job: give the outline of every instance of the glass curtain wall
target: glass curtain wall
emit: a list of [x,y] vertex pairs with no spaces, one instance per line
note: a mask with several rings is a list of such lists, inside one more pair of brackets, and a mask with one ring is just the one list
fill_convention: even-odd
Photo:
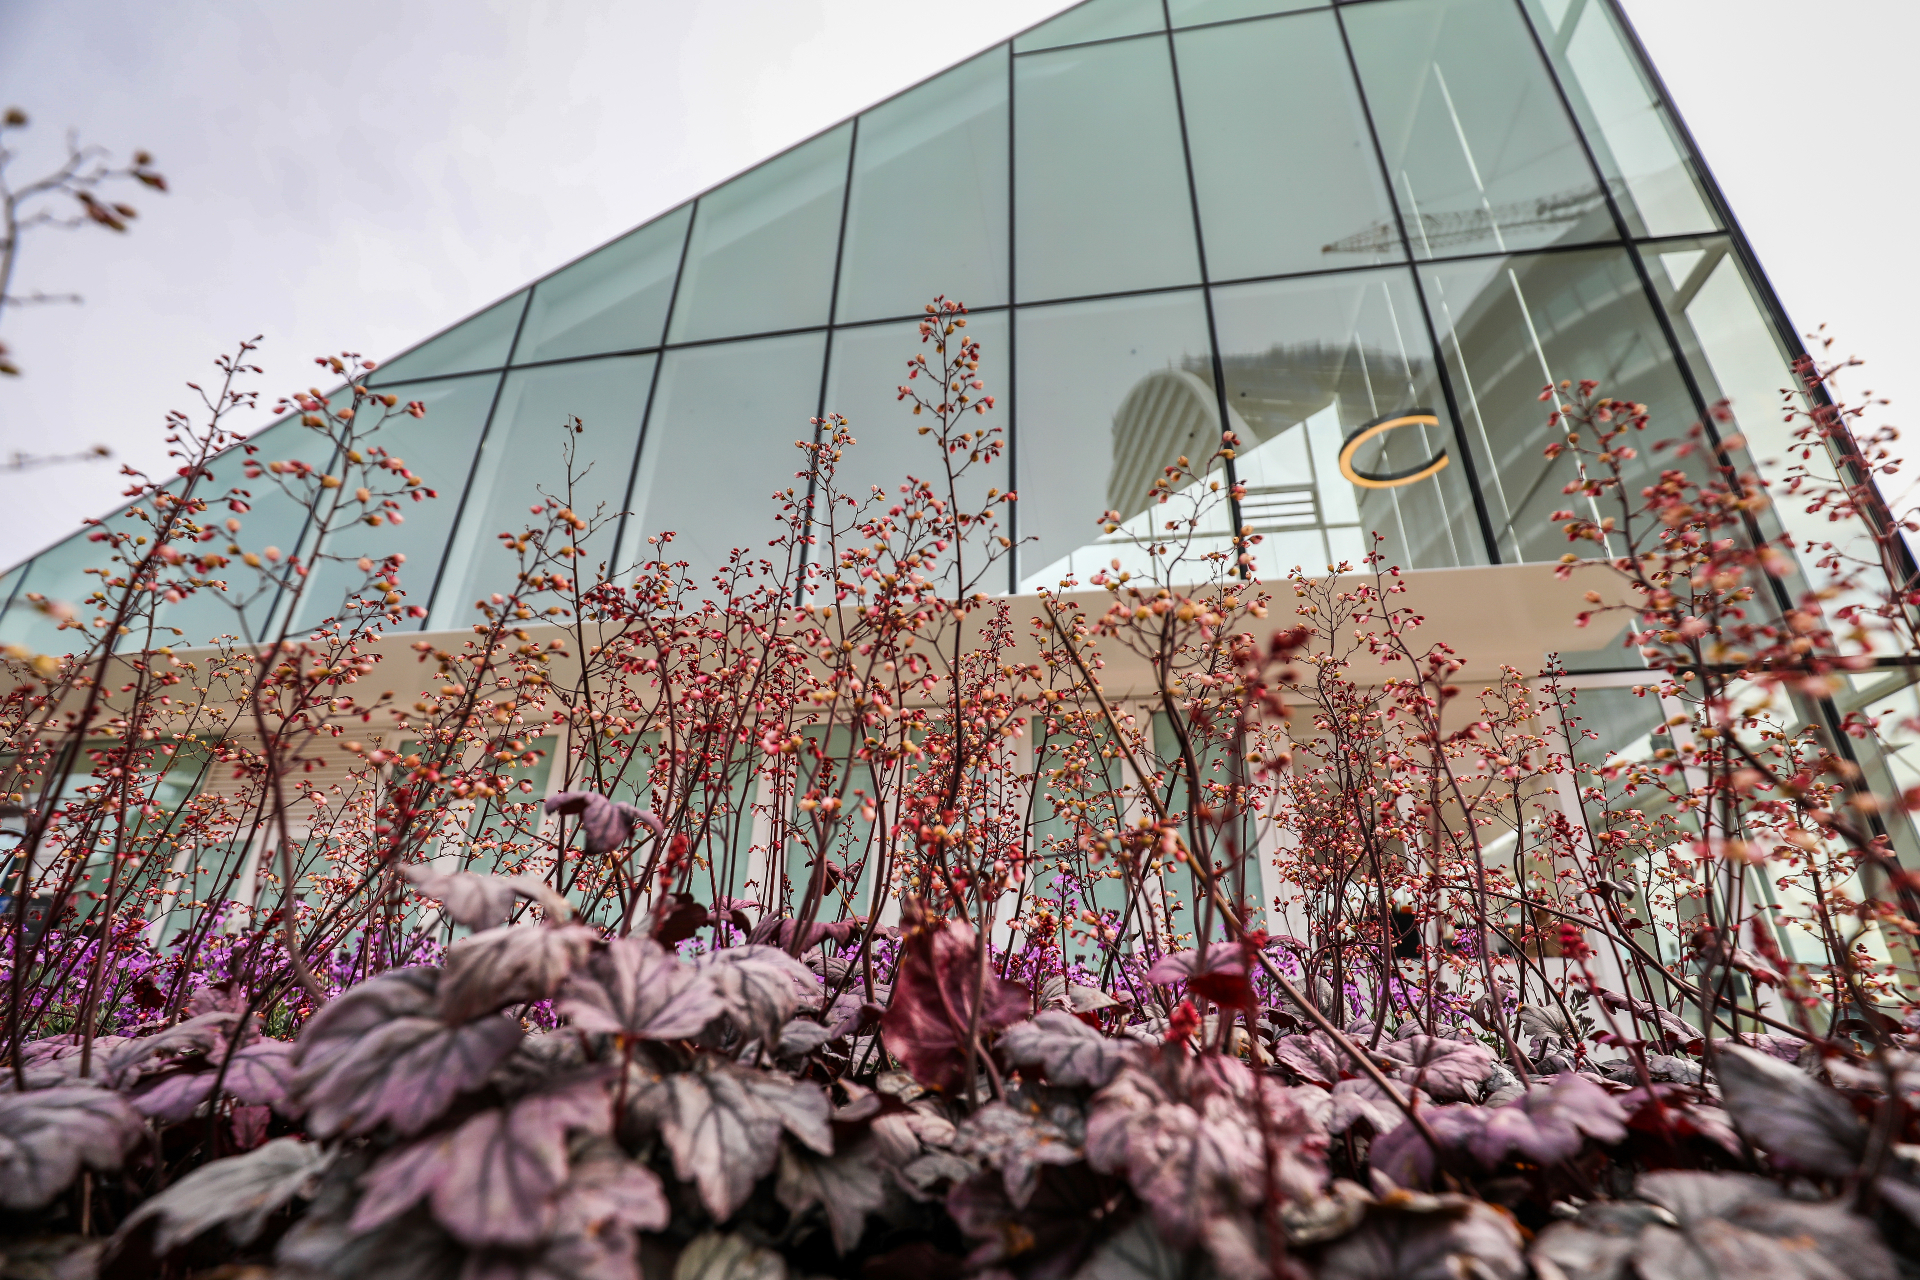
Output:
[[[1021,547],[1000,590],[1049,588],[1117,560],[1138,571],[1152,540],[1146,486],[1174,458],[1210,456],[1224,430],[1240,438],[1232,470],[1247,496],[1202,530],[1202,550],[1224,548],[1238,523],[1255,527],[1263,575],[1356,561],[1379,532],[1391,561],[1418,568],[1557,559],[1567,544],[1550,520],[1571,462],[1549,463],[1543,384],[1584,377],[1653,407],[1656,433],[1677,436],[1724,398],[1757,466],[1783,476],[1789,438],[1778,417],[1793,338],[1611,0],[1090,0],[768,160],[489,307],[386,364],[371,381],[430,409],[388,443],[440,493],[392,533],[408,556],[405,589],[432,628],[457,628],[511,566],[497,539],[564,480],[563,440],[589,470],[573,505],[609,516],[587,556],[629,566],[664,536],[702,582],[740,545],[760,556],[816,415],[847,412],[860,442],[841,464],[847,480],[887,487],[935,465],[893,392],[917,343],[913,319],[936,292],[969,303],[1009,452],[986,482],[1021,494],[1008,512]],[[0,640],[55,650],[63,641],[39,602],[83,604],[97,547],[78,535],[0,578]],[[175,611],[196,642],[235,628],[226,603],[207,598]],[[290,624],[312,627],[339,602],[325,571]],[[252,601],[245,622],[256,635],[289,621],[286,602]],[[1796,538],[1859,542],[1857,527],[1800,527],[1788,511],[1778,517]],[[302,444],[279,427],[259,437],[265,456],[292,455]],[[331,552],[374,551],[371,535]]]

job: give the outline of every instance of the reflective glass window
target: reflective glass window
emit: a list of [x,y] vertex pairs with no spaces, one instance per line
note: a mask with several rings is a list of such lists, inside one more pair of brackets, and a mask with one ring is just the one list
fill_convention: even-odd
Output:
[[[528,509],[548,496],[567,502],[579,515],[604,524],[585,545],[585,565],[611,560],[656,356],[620,356],[553,367],[516,370],[507,376],[482,445],[458,530],[451,541],[440,585],[434,597],[432,624],[439,629],[471,623],[475,601],[512,584],[517,569],[514,554],[501,548],[499,534],[523,530],[535,518]],[[580,475],[570,496],[567,492],[565,449],[569,441],[577,451],[574,467]],[[585,432],[572,436],[568,425],[573,416],[582,420]]]
[[[1273,577],[1298,566],[1312,573],[1344,560],[1358,567],[1380,532],[1389,562],[1420,568],[1482,563],[1486,558],[1466,472],[1448,415],[1414,284],[1403,268],[1216,288],[1214,305],[1232,429],[1241,440],[1235,461],[1237,478],[1246,488],[1241,517],[1264,538],[1254,554],[1262,576]],[[1433,417],[1388,428],[1361,442],[1342,468],[1343,445],[1368,425],[1423,414]],[[1353,478],[1406,477],[1356,484]]]
[[690,204],[673,211],[554,274],[536,286],[514,359],[520,364],[652,347],[660,343],[692,208]]
[[[1056,586],[1070,573],[1084,585],[1093,571],[1116,558],[1133,574],[1146,571],[1158,513],[1147,491],[1162,469],[1182,455],[1202,459],[1218,448],[1219,426],[1204,306],[1197,290],[1022,310],[1017,321],[1018,367],[1015,485],[1019,493],[1020,591]],[[1210,550],[1229,529],[1223,512],[1206,532]],[[1118,531],[1103,535],[1100,516],[1109,509],[1121,514]]]
[[678,342],[766,332],[823,324],[828,318],[852,128],[849,123],[755,167],[698,200],[669,339]]
[[1016,38],[1013,50],[1022,53],[1090,41],[1114,38],[1164,30],[1164,18],[1161,0],[1088,0]]
[[[826,405],[829,412],[845,414],[857,442],[836,466],[836,485],[841,493],[863,501],[877,484],[892,502],[909,475],[934,482],[937,492],[944,492],[944,469],[939,445],[917,431],[931,419],[912,415],[912,405],[897,398],[909,358],[924,352],[930,364],[939,359],[930,346],[921,346],[916,322],[838,330],[833,337]],[[1007,319],[1003,312],[969,315],[967,333],[982,344],[980,378],[988,384],[982,394],[999,396],[999,407],[967,420],[962,429],[1008,425],[1004,382],[1008,366]],[[999,460],[974,465],[968,473],[963,500],[971,510],[985,505],[987,489],[1009,489],[1008,463],[1004,453]],[[984,549],[970,539],[962,569],[973,579]],[[1004,591],[1007,577],[1002,570],[995,578],[980,583],[979,590]],[[1007,516],[1004,506],[999,512],[1004,527]]]
[[421,401],[427,414],[419,420],[404,412],[389,418],[367,441],[398,458],[425,483],[414,492],[432,491],[437,496],[402,501],[402,522],[374,527],[358,523],[335,529],[322,546],[294,617],[297,628],[308,629],[337,614],[351,592],[363,588],[368,576],[353,563],[363,556],[378,558],[398,553],[408,557],[400,572],[399,586],[409,604],[425,606],[430,599],[501,375],[485,374],[396,387],[393,392],[401,401]]
[[499,368],[507,363],[528,295],[523,290],[386,363],[369,377],[368,384],[384,386],[415,379]]
[[702,588],[737,546],[756,558],[765,555],[767,541],[776,535],[779,506],[770,495],[804,484],[794,476],[806,464],[793,442],[812,439],[810,420],[817,412],[824,334],[809,333],[670,351],[665,355],[639,467],[623,562],[630,563],[656,554],[639,537],[672,532],[671,558],[688,560],[692,577]]
[[98,588],[99,579],[84,572],[91,567],[107,567],[108,558],[99,544],[89,542],[83,532],[40,552],[29,565],[18,596],[0,624],[0,642],[22,645],[36,652],[64,653],[84,646],[87,642],[75,632],[59,630],[55,620],[31,597],[40,596],[45,602],[69,606],[77,615],[89,607],[84,601]]
[[[1431,266],[1421,269],[1428,302],[1462,415],[1462,433],[1475,453],[1483,496],[1490,513],[1503,560],[1557,560],[1570,546],[1551,514],[1571,503],[1561,487],[1576,475],[1572,455],[1549,461],[1543,451],[1560,433],[1547,425],[1552,405],[1539,400],[1543,385],[1591,378],[1600,384],[1600,394],[1647,404],[1651,415],[1645,441],[1625,472],[1630,500],[1673,459],[1648,447],[1658,439],[1681,438],[1698,415],[1632,265],[1620,249],[1533,255]],[[1620,514],[1616,504],[1582,513],[1594,518]],[[1619,554],[1623,545],[1615,541],[1609,554]]]
[[[1723,435],[1739,434],[1745,439],[1753,467],[1775,490],[1764,526],[1767,533],[1788,532],[1802,552],[1832,543],[1852,559],[1875,563],[1879,557],[1871,533],[1859,518],[1830,519],[1831,512],[1807,513],[1808,498],[1785,494],[1781,487],[1798,472],[1820,488],[1840,484],[1833,457],[1822,447],[1804,460],[1796,449],[1795,425],[1785,421],[1784,402],[1801,409],[1807,407],[1775,329],[1767,320],[1726,239],[1714,237],[1646,252],[1655,290],[1665,307],[1704,397],[1711,403],[1725,399],[1734,423],[1721,429]],[[1819,553],[1800,555],[1801,568],[1822,590],[1834,586],[1833,575],[1818,568]]]
[[[1400,202],[1415,256],[1434,257],[1614,238],[1616,232],[1602,192],[1519,11],[1507,0],[1385,0],[1341,8],[1395,194]],[[1390,225],[1355,232],[1349,248],[1393,235]]]
[[1169,0],[1168,9],[1172,24],[1176,29],[1197,24],[1236,20],[1326,6],[1331,0]]
[[[233,541],[247,550],[264,554],[269,547],[305,557],[310,550],[309,490],[289,477],[287,490],[269,473],[250,480],[245,475],[245,450],[235,447],[213,459],[194,492],[209,501],[212,523],[235,517],[242,525]],[[258,640],[267,634],[269,626],[283,616],[279,589],[268,585],[264,574],[247,568],[237,557],[222,573],[228,585],[224,592],[205,588],[164,609],[159,620],[184,632],[184,643],[204,644],[223,634]],[[301,426],[297,419],[285,419],[251,437],[259,463],[299,459],[325,472],[333,469],[335,453],[325,432]],[[236,489],[244,492],[249,511],[231,514],[226,498]],[[347,403],[347,396],[336,396],[335,404]]]
[[1556,68],[1567,96],[1633,235],[1663,236],[1716,229],[1719,224],[1704,195],[1700,175],[1646,72],[1632,52],[1605,0],[1527,0],[1527,9]]
[[1221,280],[1400,260],[1404,255],[1397,235],[1353,237],[1372,228],[1392,226],[1392,212],[1333,14],[1313,13],[1178,33],[1175,42],[1210,279]]
[[1016,58],[1016,281],[1023,301],[1067,297],[1199,282],[1183,150],[1165,38],[1121,41]]
[[854,321],[917,313],[934,296],[940,293],[977,307],[1006,301],[1008,237],[1007,51],[1004,44],[866,113],[860,117],[838,296],[837,319]]

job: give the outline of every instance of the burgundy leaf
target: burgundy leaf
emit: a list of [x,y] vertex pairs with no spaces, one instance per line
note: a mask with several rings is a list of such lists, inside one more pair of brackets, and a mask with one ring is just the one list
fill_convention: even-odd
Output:
[[816,1007],[820,997],[820,983],[809,969],[777,946],[747,945],[720,950],[700,958],[699,969],[708,976],[727,1013],[744,1037],[772,1041],[799,1007]]
[[1585,1075],[1565,1071],[1548,1083],[1535,1083],[1521,1099],[1486,1112],[1484,1128],[1468,1144],[1480,1161],[1492,1167],[1513,1151],[1534,1164],[1551,1165],[1577,1154],[1587,1136],[1608,1144],[1625,1138],[1627,1113],[1617,1100]]
[[1865,1152],[1867,1134],[1849,1103],[1838,1093],[1800,1070],[1763,1053],[1735,1045],[1722,1044],[1714,1060],[1726,1108],[1743,1132],[1772,1157],[1815,1173],[1843,1176],[1856,1172]]
[[[1369,1153],[1370,1167],[1400,1187],[1417,1187],[1429,1184],[1435,1172],[1434,1153],[1424,1137],[1410,1121],[1404,1121],[1372,1144]],[[1483,1107],[1462,1104],[1442,1106],[1422,1111],[1422,1115],[1443,1149],[1450,1152],[1466,1150],[1480,1135],[1487,1122],[1489,1111]]]
[[440,982],[437,1012],[447,1023],[462,1023],[509,1005],[541,1000],[551,996],[598,938],[592,929],[578,925],[559,926],[506,925],[461,939],[448,948],[445,973]]
[[105,1060],[104,1078],[118,1088],[128,1088],[143,1074],[167,1070],[167,1060],[182,1057],[205,1056],[224,1046],[227,1032],[238,1020],[238,1014],[228,1010],[210,1010],[151,1036],[123,1041]]
[[441,970],[411,967],[387,971],[353,986],[321,1007],[303,1026],[294,1054],[295,1066],[312,1066],[316,1059],[351,1045],[360,1035],[398,1017],[425,1016],[433,1010]]
[[782,1146],[775,1195],[790,1213],[801,1214],[818,1205],[825,1212],[836,1250],[843,1255],[861,1241],[867,1216],[878,1211],[887,1203],[886,1184],[870,1142],[827,1158],[793,1146]]
[[656,1117],[680,1178],[696,1183],[704,1203],[717,1220],[726,1221],[746,1199],[756,1182],[773,1169],[783,1128],[823,1156],[832,1153],[828,1100],[817,1086],[732,1065],[703,1060],[695,1071],[670,1075],[654,1086],[640,1106]]
[[649,937],[614,938],[567,979],[556,1005],[557,1011],[582,1031],[611,1033],[644,1040],[672,1040],[694,1036],[726,1009],[709,974],[686,964]]
[[1040,1002],[1043,1007],[1063,1009],[1076,1014],[1089,1014],[1105,1008],[1116,1007],[1131,1002],[1123,997],[1116,997],[1096,988],[1069,982],[1064,975],[1055,974],[1042,984]]
[[788,1273],[786,1262],[779,1253],[731,1233],[706,1232],[689,1242],[674,1265],[673,1280],[786,1280]]
[[1372,1080],[1362,1077],[1336,1082],[1329,1096],[1329,1105],[1323,1125],[1329,1134],[1345,1134],[1355,1124],[1363,1121],[1371,1126],[1373,1136],[1377,1137],[1393,1131],[1405,1118],[1398,1108]]
[[546,812],[579,816],[584,845],[589,853],[604,853],[625,845],[631,839],[636,823],[644,823],[659,837],[663,829],[658,817],[626,803],[614,801],[590,792],[568,791],[548,798],[545,802]]
[[1185,982],[1191,992],[1228,1008],[1253,1009],[1256,1003],[1250,980],[1246,948],[1236,944],[1216,943],[1208,948],[1203,959],[1195,949],[1162,956],[1147,972],[1147,980],[1164,985]]
[[127,1149],[146,1134],[141,1118],[119,1095],[86,1085],[0,1095],[0,1206],[15,1210],[40,1209],[67,1188],[84,1166],[99,1171],[117,1170]]
[[1480,1044],[1416,1034],[1404,1039],[1382,1043],[1379,1052],[1401,1065],[1401,1078],[1425,1090],[1435,1098],[1444,1101],[1478,1101],[1480,1086],[1492,1073],[1495,1063],[1494,1055]]
[[1050,1008],[1030,1021],[1013,1024],[1004,1031],[996,1045],[1009,1061],[1019,1066],[1040,1066],[1051,1084],[1102,1087],[1109,1083],[1121,1068],[1138,1058],[1139,1048],[1129,1041],[1108,1038],[1070,1013]]
[[1275,1042],[1274,1053],[1278,1061],[1308,1082],[1329,1086],[1342,1078],[1344,1057],[1323,1032],[1316,1030],[1308,1034],[1280,1036]]
[[[905,935],[891,1001],[880,1024],[887,1048],[922,1085],[951,1092],[962,1086],[969,1023],[974,1020],[974,990],[980,973],[975,933],[969,925],[957,920],[933,921]],[[999,977],[989,966],[985,974],[976,1026],[983,1036],[1025,1017],[1031,1008],[1031,995],[1025,986]]]
[[214,1227],[224,1225],[227,1238],[236,1245],[248,1245],[260,1235],[268,1217],[297,1196],[308,1196],[333,1157],[314,1144],[284,1136],[245,1154],[212,1161],[192,1171],[140,1205],[122,1224],[115,1240],[123,1241],[147,1220],[157,1220],[151,1247],[155,1255],[164,1255]]
[[676,893],[654,911],[649,932],[652,938],[666,947],[672,947],[690,937],[709,923],[711,918],[707,908],[685,893]]
[[370,1231],[394,1219],[425,1197],[437,1222],[467,1246],[531,1246],[546,1236],[556,1222],[558,1195],[567,1180],[567,1133],[575,1130],[604,1134],[611,1121],[607,1092],[599,1079],[588,1079],[519,1099],[510,1108],[486,1110],[468,1119],[458,1129],[403,1149],[378,1164],[365,1180],[366,1190],[350,1224],[355,1231]]
[[292,1100],[304,1110],[308,1131],[319,1137],[367,1134],[386,1122],[405,1135],[416,1133],[435,1121],[458,1093],[479,1087],[522,1038],[519,1025],[504,1018],[488,1018],[454,1027],[434,1018],[405,1016],[394,1018],[341,1044],[333,1037],[320,1042],[325,1052],[309,1054],[308,1032],[296,1046]]
[[[786,952],[790,948],[798,926],[796,921],[786,917],[768,916],[755,925],[748,937],[748,943],[772,945]],[[837,945],[844,946],[859,932],[859,923],[851,919],[829,922],[814,922],[808,926],[803,944],[799,949],[803,954],[828,940],[833,940]]]

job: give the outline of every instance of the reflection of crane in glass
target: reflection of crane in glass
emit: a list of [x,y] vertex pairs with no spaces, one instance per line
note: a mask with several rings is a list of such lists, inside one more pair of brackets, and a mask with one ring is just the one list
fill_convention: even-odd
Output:
[[[1593,187],[1584,187],[1534,199],[1453,211],[1431,212],[1418,208],[1407,213],[1408,232],[1426,251],[1492,242],[1498,233],[1511,234],[1533,228],[1568,228],[1592,216],[1605,221],[1605,231],[1612,232],[1603,192]],[[1363,255],[1373,258],[1383,255],[1398,255],[1400,243],[1399,229],[1389,220],[1379,221],[1347,237],[1322,246],[1321,253]]]

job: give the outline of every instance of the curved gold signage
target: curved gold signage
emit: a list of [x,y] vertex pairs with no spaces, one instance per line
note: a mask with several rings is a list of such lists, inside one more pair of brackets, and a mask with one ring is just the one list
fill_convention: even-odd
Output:
[[1338,456],[1338,468],[1349,481],[1360,487],[1377,489],[1404,486],[1432,476],[1447,466],[1450,458],[1444,448],[1427,461],[1409,469],[1386,473],[1360,471],[1354,464],[1353,458],[1362,444],[1378,435],[1405,426],[1439,426],[1438,416],[1431,409],[1417,408],[1382,416],[1362,425],[1344,441]]

